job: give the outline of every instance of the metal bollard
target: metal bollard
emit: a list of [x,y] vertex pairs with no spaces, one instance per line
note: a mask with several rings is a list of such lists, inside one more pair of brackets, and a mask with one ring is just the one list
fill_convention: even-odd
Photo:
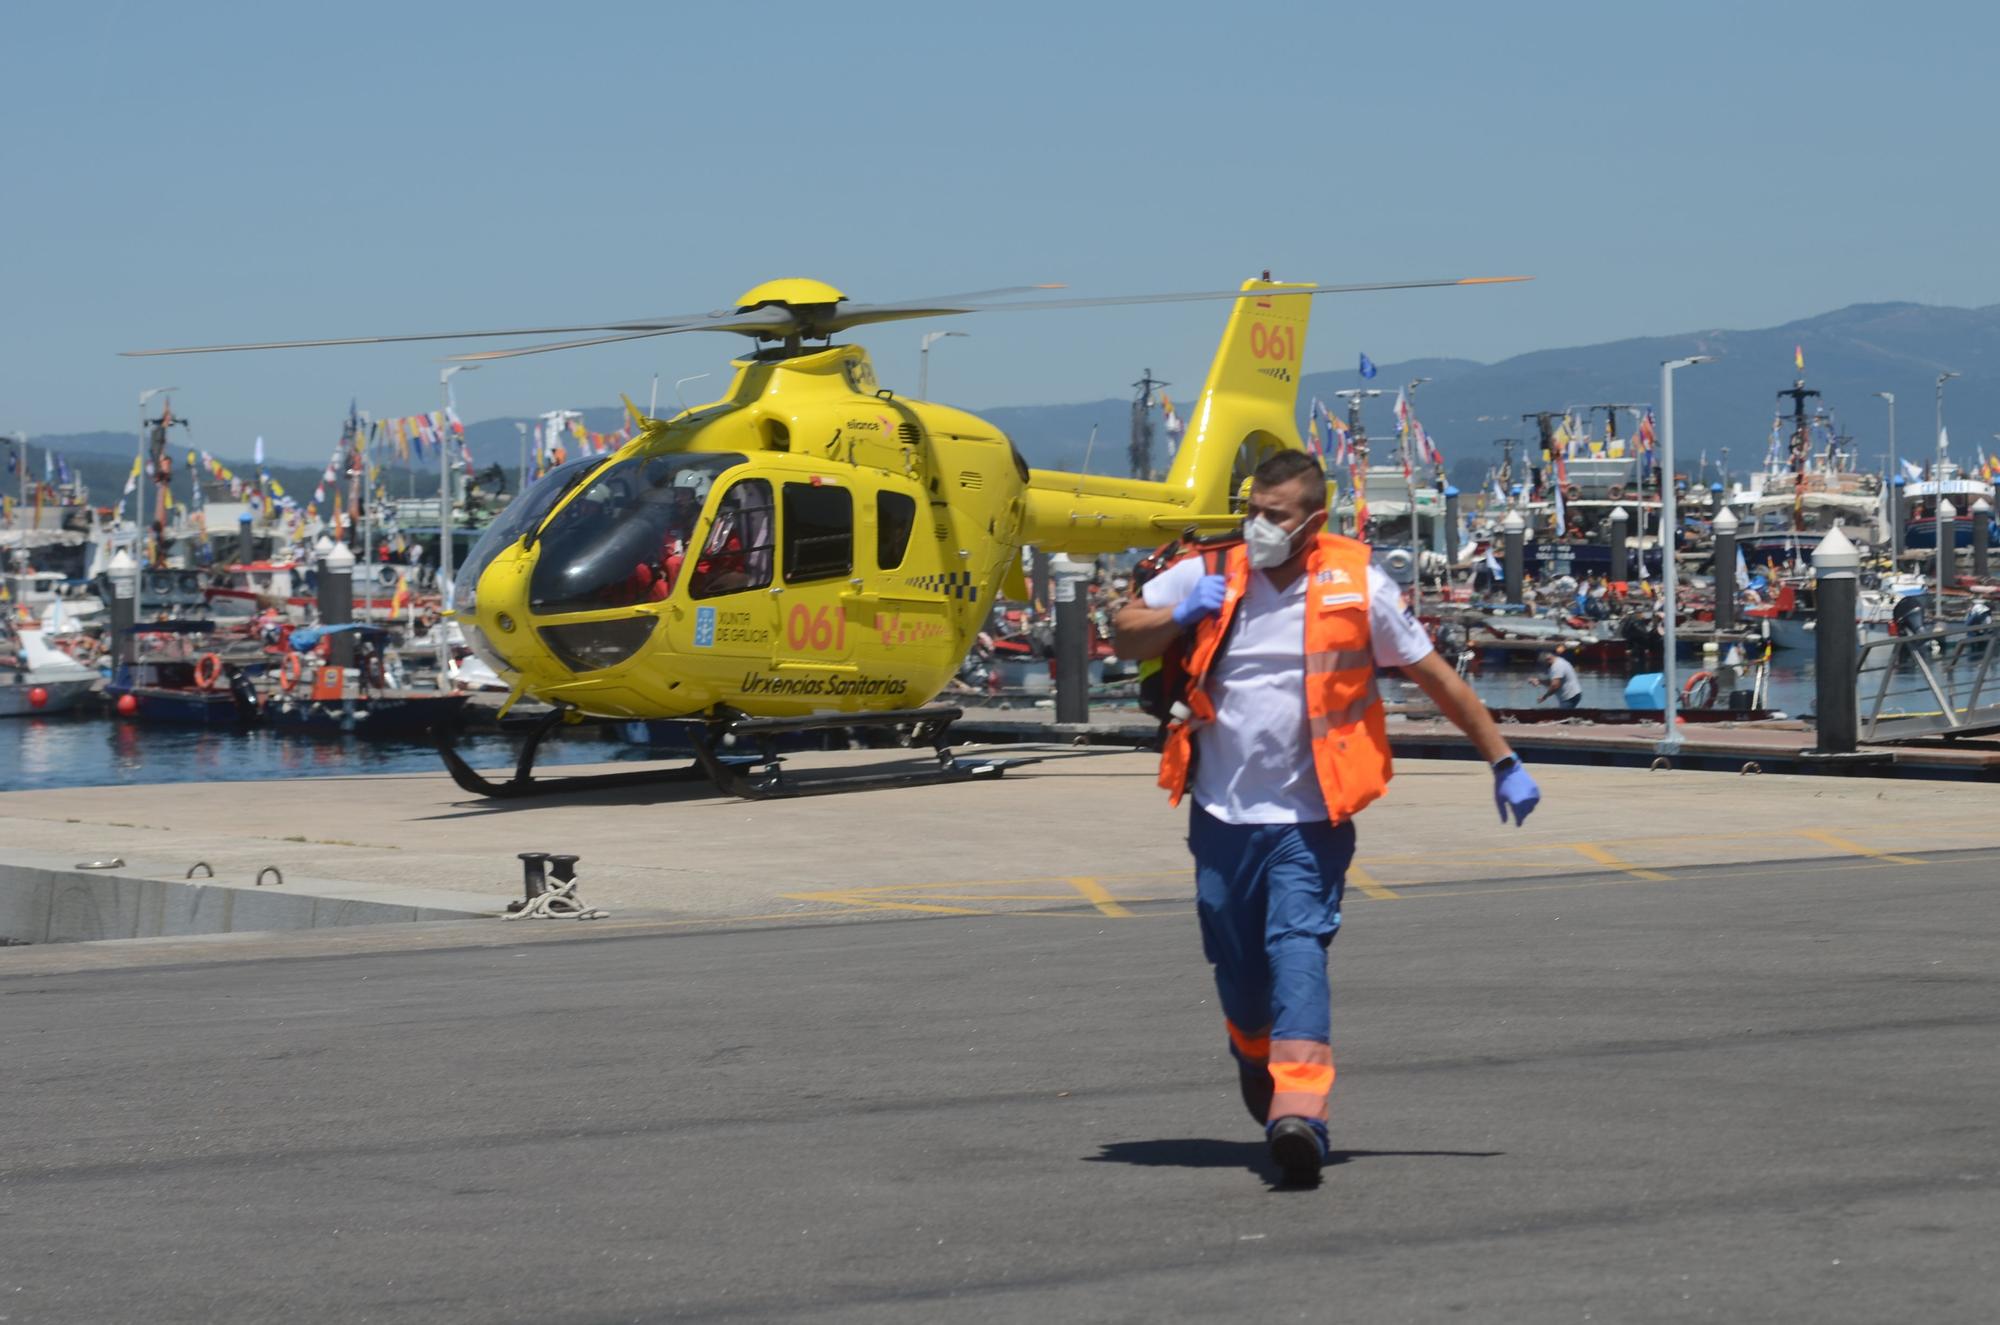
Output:
[[572,854],[558,854],[552,853],[547,856],[550,876],[555,883],[565,885],[572,883],[576,880],[576,863],[580,860],[580,856]]
[[1858,639],[1857,608],[1859,553],[1837,526],[1820,543],[1812,557],[1816,580],[1815,669],[1816,754],[1853,754],[1858,742]]
[[1518,510],[1510,509],[1501,523],[1503,538],[1503,568],[1505,600],[1510,605],[1520,606],[1523,602],[1523,572],[1525,521]]
[[1947,498],[1939,498],[1936,514],[1937,537],[1936,566],[1936,586],[1940,594],[1935,613],[1937,627],[1941,629],[1945,625],[1943,592],[1955,586],[1957,580],[1955,563],[1957,507]]
[[1739,521],[1725,505],[1713,520],[1713,534],[1714,626],[1719,634],[1735,630],[1736,593],[1739,587],[1736,582],[1736,539]]
[[550,858],[549,853],[536,851],[518,853],[518,858],[523,862],[524,874],[524,893],[526,901],[531,901],[548,889],[545,868]]
[[[322,550],[318,574],[318,602],[319,624],[326,626],[350,624],[353,620],[353,578],[355,558],[344,542]],[[330,637],[328,660],[337,667],[346,668],[354,665],[354,638],[351,632],[343,632]]]
[[1055,584],[1056,721],[1062,723],[1086,723],[1089,719],[1089,640],[1090,634],[1088,581],[1079,575],[1060,575]]
[[1449,588],[1451,571],[1458,564],[1460,549],[1460,490],[1448,483],[1444,491],[1445,505],[1445,554],[1447,562],[1446,584]]

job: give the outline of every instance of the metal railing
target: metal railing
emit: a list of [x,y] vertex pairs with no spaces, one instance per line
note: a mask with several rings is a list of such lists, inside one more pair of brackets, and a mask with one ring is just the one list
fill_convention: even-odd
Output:
[[2000,649],[2000,630],[1986,626],[1970,629],[1962,627],[1862,641],[1856,690],[1860,712],[1861,740],[1872,741],[1943,735],[1964,735],[2000,729],[2000,670],[1995,665]]

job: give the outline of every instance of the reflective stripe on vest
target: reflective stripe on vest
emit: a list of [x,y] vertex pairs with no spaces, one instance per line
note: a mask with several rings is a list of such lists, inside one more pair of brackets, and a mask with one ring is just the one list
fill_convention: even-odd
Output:
[[[1306,602],[1302,656],[1311,757],[1331,822],[1342,822],[1384,793],[1393,771],[1370,645],[1367,576],[1371,558],[1367,544],[1323,532],[1315,541],[1304,571]],[[1221,610],[1200,623],[1187,666],[1189,694],[1183,699],[1198,718],[1207,719],[1213,711],[1203,688],[1247,585],[1250,571],[1245,548],[1233,547],[1224,566],[1228,589]],[[1159,781],[1177,805],[1188,784],[1192,762],[1192,730],[1186,721],[1170,724],[1163,749]]]

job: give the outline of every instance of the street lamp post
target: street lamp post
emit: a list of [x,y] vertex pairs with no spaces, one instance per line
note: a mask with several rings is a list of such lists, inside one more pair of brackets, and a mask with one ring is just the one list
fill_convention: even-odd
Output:
[[[1427,377],[1418,377],[1408,382],[1406,390],[1406,400],[1409,411],[1409,417],[1414,421],[1416,417],[1415,403],[1420,386],[1433,380]],[[1409,462],[1408,448],[1412,429],[1404,429],[1401,440],[1403,448],[1403,458],[1406,464]],[[1414,519],[1415,503],[1414,492],[1411,493],[1411,505],[1414,537]]]
[[[1936,378],[1936,434],[1937,450],[1932,482],[1937,487],[1935,511],[1940,510],[1945,499],[1942,487],[1946,457],[1946,435],[1942,415],[1942,405],[1946,381],[1962,375],[1953,371],[1943,371]],[[1941,519],[1938,523],[1939,541],[1934,559],[1936,587],[1935,612],[1937,620],[1941,625],[1943,618],[1946,560],[1946,553],[1942,541],[1947,532]],[[1955,528],[1952,532],[1955,539]]]
[[951,337],[967,337],[969,333],[954,330],[928,332],[923,335],[920,345],[920,375],[917,399],[928,400],[927,374],[928,370],[928,355],[933,344],[938,340]]
[[1895,405],[1896,397],[1892,392],[1884,391],[1878,391],[1873,394],[1885,401],[1887,405],[1888,431],[1888,450],[1891,462],[1894,462],[1896,448],[1895,431]]
[[704,372],[678,378],[673,384],[677,400],[684,414],[689,408],[681,389],[687,383],[708,378],[712,373]]
[[1661,534],[1663,545],[1663,596],[1664,618],[1663,643],[1664,731],[1657,750],[1667,756],[1678,752],[1682,743],[1677,730],[1677,608],[1676,604],[1677,584],[1676,536],[1679,522],[1675,486],[1673,373],[1681,368],[1712,361],[1713,356],[1692,356],[1663,362],[1661,372],[1662,429]]
[[1896,485],[1901,477],[1896,472],[1897,463],[1895,432],[1895,394],[1886,390],[1872,393],[1887,403],[1888,438],[1884,469],[1884,488],[1890,524],[1891,570],[1896,569],[1902,550],[1902,524],[1901,493]]
[[[1410,592],[1410,601],[1413,611],[1421,612],[1422,603],[1422,555],[1424,545],[1418,529],[1416,488],[1412,482],[1408,498],[1411,526],[1411,539],[1414,569]],[[1415,403],[1419,387],[1433,379],[1418,376],[1407,384],[1407,398],[1411,420],[1416,420]],[[1409,463],[1409,429],[1402,439],[1405,465]],[[1447,568],[1445,586],[1447,593],[1449,589],[1449,571]]]
[[452,364],[440,370],[439,379],[447,415],[447,426],[439,447],[440,473],[440,540],[439,585],[441,617],[434,629],[437,635],[438,689],[452,690],[452,682],[449,670],[450,653],[446,623],[453,605],[453,486],[450,475],[452,462],[449,417],[456,409],[450,381],[457,372],[479,368],[479,364]]
[[[450,475],[452,463],[450,436],[448,422],[443,443],[439,448],[441,541],[440,546],[440,593],[442,607],[448,612],[452,606],[453,552],[453,486]],[[456,411],[451,385],[451,377],[461,371],[478,369],[479,364],[454,364],[441,369],[439,379],[447,416]]]

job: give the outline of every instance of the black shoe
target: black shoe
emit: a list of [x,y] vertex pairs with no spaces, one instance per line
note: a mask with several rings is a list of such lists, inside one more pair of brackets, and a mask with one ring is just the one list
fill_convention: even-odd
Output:
[[1269,1155],[1281,1172],[1285,1186],[1315,1186],[1319,1183],[1324,1158],[1320,1138],[1306,1119],[1295,1117],[1284,1117],[1271,1124],[1268,1140]]
[[1251,1064],[1240,1059],[1236,1061],[1239,1071],[1239,1083],[1244,1104],[1253,1119],[1261,1126],[1267,1124],[1274,1091],[1274,1084],[1267,1066],[1261,1063]]

